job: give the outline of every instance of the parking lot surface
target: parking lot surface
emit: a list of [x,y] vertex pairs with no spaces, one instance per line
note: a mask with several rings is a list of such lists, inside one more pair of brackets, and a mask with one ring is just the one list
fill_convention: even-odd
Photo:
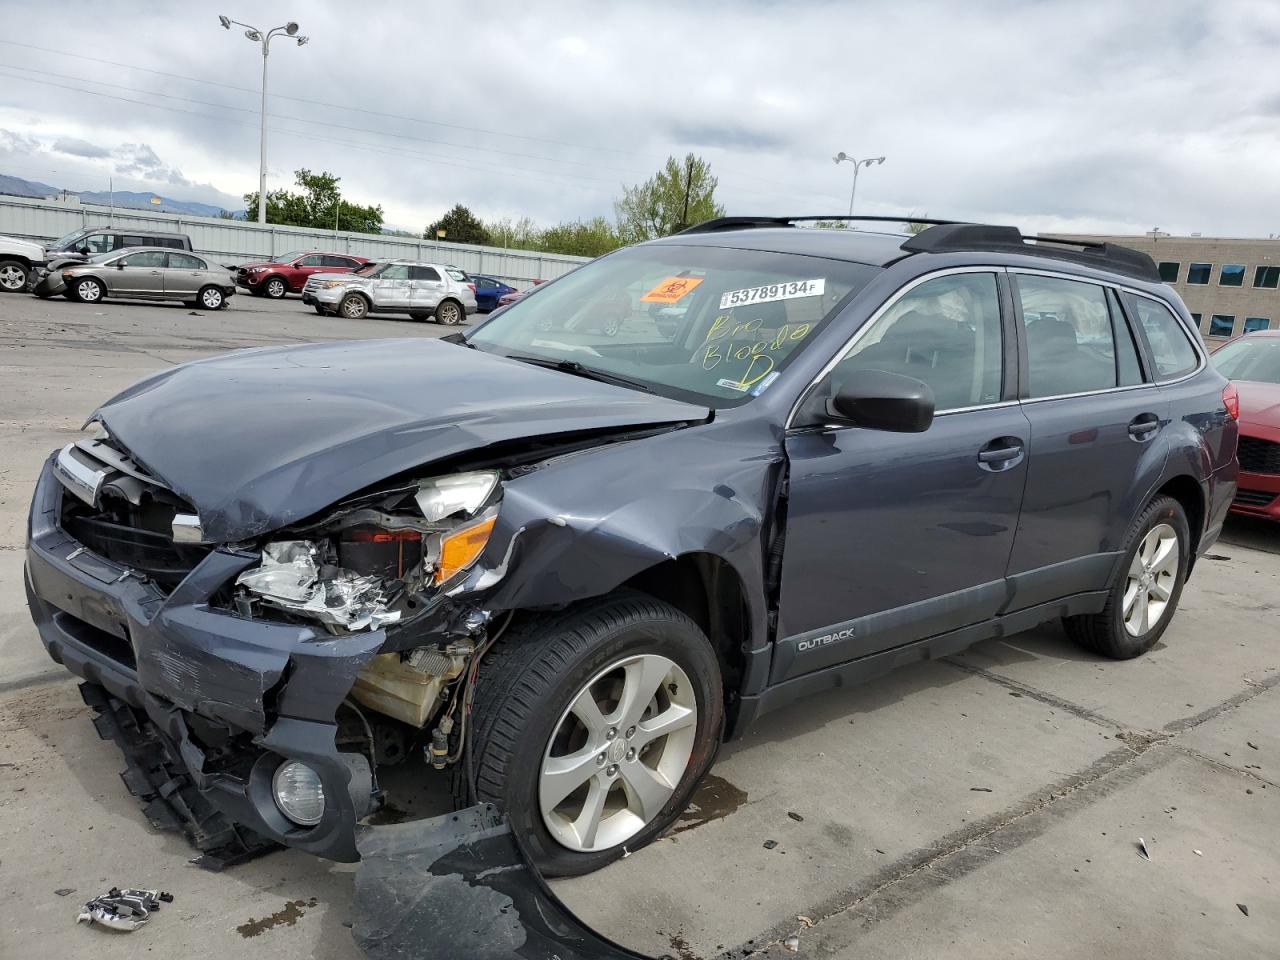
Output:
[[[1176,618],[1156,649],[1136,662],[1107,662],[1070,645],[1057,625],[983,644],[956,658],[919,664],[871,684],[813,698],[769,717],[743,740],[726,748],[677,828],[655,844],[591,876],[555,884],[560,896],[592,926],[637,950],[680,958],[793,956],[782,943],[796,935],[801,957],[1275,957],[1280,937],[1280,579],[1280,529],[1234,521],[1191,578]],[[292,298],[275,303],[237,295],[229,309],[212,314],[176,305],[108,303],[93,305],[0,296],[0,847],[0,957],[28,956],[28,943],[49,957],[246,956],[352,958],[353,865],[336,865],[286,850],[216,875],[189,866],[190,850],[178,836],[152,830],[116,775],[124,766],[114,746],[98,740],[72,679],[46,657],[26,613],[21,580],[25,516],[31,486],[48,451],[69,441],[97,403],[151,371],[228,350],[310,340],[443,335],[448,328],[405,320],[321,318]],[[75,925],[79,904],[113,885],[163,888],[176,896],[148,927],[127,938]],[[438,802],[429,775],[400,770],[392,791],[396,817],[429,810]]]

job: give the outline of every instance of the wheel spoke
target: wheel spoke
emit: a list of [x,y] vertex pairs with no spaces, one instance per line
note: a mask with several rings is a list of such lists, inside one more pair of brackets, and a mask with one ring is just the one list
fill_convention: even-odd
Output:
[[595,775],[599,769],[595,757],[596,750],[588,748],[564,757],[550,757],[544,762],[540,786],[540,800],[543,812],[550,813],[572,793]]
[[1156,599],[1162,602],[1166,602],[1171,598],[1173,587],[1173,576],[1166,574],[1162,574],[1154,579],[1150,588],[1150,594]]
[[1134,605],[1138,598],[1141,591],[1140,585],[1136,579],[1131,579],[1127,584],[1123,599],[1122,613],[1127,623],[1130,620]]
[[637,725],[637,731],[631,742],[633,747],[639,749],[648,743],[690,726],[696,722],[695,712],[688,707],[673,704],[660,714],[648,720],[640,721]]
[[588,744],[597,747],[603,743],[608,724],[593,696],[591,689],[587,688],[581,692],[570,707],[570,711],[587,729],[589,735]]
[[577,818],[573,822],[573,829],[584,849],[594,847],[608,791],[608,787],[597,778],[592,780],[585,803]]
[[624,687],[618,707],[611,716],[611,720],[616,717],[615,724],[620,727],[636,725],[670,670],[670,661],[658,656],[644,656],[626,665]]
[[1159,540],[1149,565],[1155,570],[1163,572],[1176,565],[1177,559],[1177,540],[1175,536]]
[[674,785],[668,783],[662,775],[652,770],[642,762],[634,761],[622,765],[621,772],[623,787],[628,799],[628,807],[646,823],[656,817],[674,791]]

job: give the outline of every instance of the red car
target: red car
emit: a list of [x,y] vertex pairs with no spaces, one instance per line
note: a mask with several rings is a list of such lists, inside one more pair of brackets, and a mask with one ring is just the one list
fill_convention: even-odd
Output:
[[244,264],[239,267],[236,274],[236,283],[253,294],[278,299],[284,297],[287,292],[300,293],[308,277],[316,273],[341,273],[353,271],[370,262],[367,258],[346,254],[316,252],[312,251],[296,251],[283,255],[274,261]]
[[1233,512],[1280,521],[1280,330],[1251,333],[1227,344],[1213,355],[1212,360],[1219,372],[1234,381],[1239,397],[1239,489],[1232,505]]

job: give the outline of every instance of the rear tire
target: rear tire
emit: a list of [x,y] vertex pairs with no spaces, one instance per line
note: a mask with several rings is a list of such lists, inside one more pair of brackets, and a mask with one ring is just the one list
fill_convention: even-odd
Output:
[[216,287],[212,286],[206,286],[199,291],[198,298],[199,303],[204,309],[211,310],[219,310],[224,308],[226,304],[226,298],[224,293]]
[[[722,681],[715,651],[696,624],[676,608],[640,593],[627,592],[592,600],[560,612],[520,615],[480,664],[472,721],[472,761],[479,801],[493,802],[506,812],[540,870],[550,877],[589,873],[657,838],[679,815],[714,758],[724,722]],[[555,761],[573,765],[575,789],[544,812],[543,802],[560,777]],[[597,705],[592,726],[578,720],[585,696]],[[467,788],[464,768],[455,774],[456,800],[466,802]],[[593,820],[586,811],[593,795],[601,797]],[[586,756],[580,764],[568,758]]]
[[0,291],[18,293],[25,291],[30,275],[30,270],[25,264],[17,260],[0,260]]
[[271,299],[281,299],[286,295],[288,288],[282,277],[271,277],[261,285],[262,294]]
[[1190,532],[1184,509],[1178,501],[1166,496],[1157,496],[1134,522],[1125,540],[1122,559],[1110,588],[1106,605],[1101,613],[1067,617],[1062,620],[1069,637],[1086,648],[1112,659],[1130,659],[1145,653],[1157,643],[1174,616],[1185,580],[1190,554]]
[[368,313],[368,302],[358,294],[348,294],[339,305],[339,313],[344,319],[356,320],[365,318]]
[[462,322],[464,314],[462,307],[456,300],[446,299],[436,306],[434,313],[436,321],[443,325],[456,325]]

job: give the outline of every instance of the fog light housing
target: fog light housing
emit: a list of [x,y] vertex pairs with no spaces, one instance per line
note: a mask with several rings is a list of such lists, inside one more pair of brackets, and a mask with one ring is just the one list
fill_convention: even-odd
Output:
[[313,826],[319,823],[323,816],[325,807],[325,798],[320,776],[313,768],[302,762],[286,760],[276,770],[272,779],[272,790],[275,803],[282,814],[292,822],[301,826]]

